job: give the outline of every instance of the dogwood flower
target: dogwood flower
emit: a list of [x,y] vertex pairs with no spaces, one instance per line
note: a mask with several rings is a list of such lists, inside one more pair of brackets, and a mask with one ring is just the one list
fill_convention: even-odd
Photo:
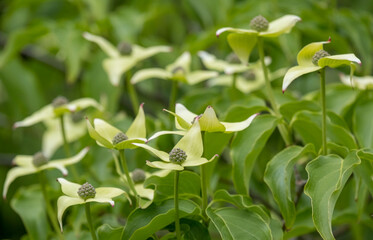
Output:
[[269,22],[261,16],[257,16],[251,21],[250,25],[252,29],[242,29],[238,28],[226,27],[220,29],[216,31],[216,36],[219,37],[222,33],[226,32],[230,32],[227,38],[229,44],[235,53],[239,58],[243,64],[247,65],[250,54],[252,50],[256,44],[259,38],[271,38],[276,37],[285,33],[289,33],[296,23],[302,19],[298,16],[292,15],[286,15],[273,21]]
[[105,39],[101,37],[85,32],[82,36],[89,41],[96,43],[109,57],[103,61],[103,68],[107,73],[109,77],[110,81],[114,86],[118,86],[122,75],[133,67],[139,62],[159,53],[166,52],[170,52],[171,48],[167,46],[157,46],[146,48],[136,45],[127,45],[126,55],[121,54],[121,52]]
[[61,185],[61,190],[66,195],[58,197],[57,204],[58,211],[57,215],[61,230],[63,232],[62,222],[62,218],[65,211],[70,206],[83,204],[91,202],[108,203],[112,206],[114,206],[113,198],[124,194],[127,199],[131,202],[131,201],[127,193],[123,190],[118,188],[110,187],[103,187],[95,188],[88,183],[81,185],[71,182],[63,178],[58,178],[57,180]]
[[367,76],[359,77],[353,76],[351,82],[351,77],[344,74],[340,74],[340,79],[343,84],[362,90],[373,89],[373,77],[371,76]]
[[190,69],[191,60],[191,56],[189,52],[185,52],[178,58],[177,58],[175,62],[167,66],[166,69],[156,68],[144,69],[139,71],[135,73],[131,80],[132,85],[150,78],[156,78],[169,80],[178,81],[192,85],[196,84],[213,77],[217,77],[218,73],[214,71],[206,71],[202,70],[192,71]]
[[5,200],[8,189],[10,185],[16,178],[27,175],[36,173],[46,169],[55,168],[62,172],[63,175],[67,175],[68,171],[65,167],[71,165],[80,161],[87,153],[89,149],[85,148],[76,155],[72,157],[68,158],[49,161],[47,157],[45,157],[43,153],[39,152],[33,156],[29,155],[20,155],[16,156],[13,160],[13,164],[18,165],[8,171],[4,184],[3,191],[3,197]]
[[350,76],[352,76],[353,70],[356,68],[355,63],[361,64],[361,61],[354,54],[350,54],[330,55],[325,51],[323,49],[323,45],[331,42],[330,37],[328,41],[317,42],[311,43],[302,48],[298,54],[297,57],[298,66],[293,67],[289,69],[285,75],[283,80],[282,91],[284,92],[289,85],[297,78],[305,74],[312,72],[318,71],[323,68],[327,67],[334,68],[338,67],[342,65],[349,65],[351,70]]
[[102,111],[103,107],[93,99],[89,98],[84,98],[78,99],[70,102],[65,98],[60,96],[55,98],[52,103],[45,106],[28,117],[21,121],[16,122],[13,126],[13,128],[24,127],[30,126],[43,121],[53,119],[61,116],[67,113],[79,111],[85,109],[89,107],[94,107]]
[[133,143],[137,146],[145,149],[159,158],[163,161],[152,161],[154,162],[147,161],[147,165],[151,167],[160,169],[182,171],[185,167],[198,166],[205,164],[215,159],[219,155],[215,155],[209,160],[202,157],[203,151],[203,145],[200,125],[199,122],[199,118],[197,117],[194,122],[192,126],[188,131],[179,141],[169,153],[162,151],[156,149],[146,144]]
[[111,125],[105,121],[101,119],[93,119],[94,127],[87,118],[87,124],[89,135],[96,141],[98,145],[111,149],[115,149],[119,150],[124,149],[131,149],[137,147],[132,143],[144,143],[148,140],[146,138],[145,115],[143,109],[143,104],[141,104],[137,115],[131,125],[125,133]]
[[231,123],[232,122],[225,122],[219,121],[213,108],[210,106],[207,107],[203,114],[199,115],[189,111],[183,104],[177,103],[175,109],[175,113],[165,109],[163,110],[175,116],[175,124],[177,129],[181,129],[186,130],[191,128],[196,118],[199,118],[199,123],[201,131],[212,132],[223,132],[228,133],[240,131],[248,127],[254,119],[258,114],[254,114],[245,120],[244,121]]

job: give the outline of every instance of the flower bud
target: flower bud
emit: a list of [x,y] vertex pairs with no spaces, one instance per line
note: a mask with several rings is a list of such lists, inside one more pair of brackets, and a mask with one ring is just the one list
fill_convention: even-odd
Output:
[[119,143],[128,139],[127,135],[121,132],[117,133],[114,137],[112,141],[114,145],[115,145]]
[[122,42],[118,44],[118,48],[119,52],[123,55],[130,55],[132,52],[132,45],[130,43],[126,42]]
[[255,17],[250,21],[250,28],[259,32],[266,31],[268,28],[269,27],[269,23],[267,19],[260,15]]
[[85,200],[89,199],[90,198],[94,198],[96,194],[95,188],[90,184],[87,182],[80,187],[77,193],[78,193],[79,197],[80,197]]
[[174,163],[181,164],[186,160],[187,156],[185,152],[182,149],[178,148],[173,148],[169,154],[169,160]]
[[48,160],[42,152],[38,152],[33,155],[33,159],[32,162],[35,167],[39,167],[47,163],[48,161]]
[[146,178],[145,171],[141,169],[137,168],[132,172],[132,179],[135,184],[137,183],[141,183],[145,181]]
[[318,50],[320,51],[316,52],[312,58],[312,63],[317,66],[318,65],[318,61],[322,58],[327,57],[325,56],[330,56],[330,55],[327,51],[323,50]]
[[57,108],[64,105],[68,103],[68,101],[66,97],[62,96],[59,96],[55,98],[52,102],[52,106],[55,108]]

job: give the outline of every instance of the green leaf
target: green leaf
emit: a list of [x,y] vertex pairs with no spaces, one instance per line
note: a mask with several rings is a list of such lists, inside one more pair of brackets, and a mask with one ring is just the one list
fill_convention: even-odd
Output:
[[257,33],[255,32],[253,33],[248,33],[242,34],[236,33],[232,33],[228,35],[227,39],[230,46],[234,52],[238,57],[240,60],[242,64],[247,65],[248,63],[249,57],[251,52],[257,41]]
[[201,239],[206,240],[210,240],[211,238],[208,229],[201,223],[195,220],[187,219],[186,220],[185,218],[180,221],[182,231],[186,232],[185,233],[184,236],[183,236],[185,240],[199,240]]
[[304,191],[311,199],[313,221],[317,230],[324,239],[334,239],[331,223],[335,204],[346,182],[350,176],[354,167],[361,163],[356,151],[353,151],[344,159],[336,155],[320,156],[307,164],[306,170],[309,178]]
[[372,179],[373,175],[373,163],[372,165],[373,159],[373,154],[367,153],[363,151],[365,150],[362,150],[358,152],[358,156],[359,156],[361,160],[361,164],[357,166],[354,170],[354,174],[355,174],[361,178],[367,187],[371,195],[373,196],[373,183]]
[[265,171],[264,180],[271,190],[275,200],[279,207],[285,221],[286,226],[289,230],[294,223],[296,215],[296,210],[292,195],[292,184],[291,179],[292,181],[293,168],[296,162],[307,153],[312,153],[316,155],[314,148],[312,144],[309,144],[303,147],[297,146],[291,146],[283,150],[271,159],[268,163]]
[[286,120],[290,121],[296,113],[303,110],[307,110],[311,112],[316,112],[321,111],[319,104],[313,101],[305,100],[301,100],[299,101],[289,102],[284,104],[280,106],[280,111],[282,115]]
[[276,127],[278,121],[275,117],[268,115],[264,115],[262,116],[258,116],[247,129],[238,133],[235,138],[232,142],[231,150],[231,154],[233,163],[233,171],[232,173],[234,185],[238,193],[243,194],[248,194],[249,190],[249,184],[251,176],[252,171],[258,156],[262,150],[266,143],[268,139]]
[[[154,203],[145,209],[141,209],[139,208],[132,212],[128,218],[127,223],[123,231],[122,239],[128,240],[145,239],[150,236],[157,231],[162,229],[168,225],[174,222],[175,219],[174,202],[173,198],[165,201],[158,205]],[[179,217],[181,218],[200,214],[200,209],[198,205],[193,202],[189,200],[179,199]]]
[[[168,174],[168,175],[164,177],[160,177],[155,175],[153,175],[147,179],[144,183],[144,187],[149,188],[153,187],[155,189],[154,196],[154,202],[157,203],[173,197],[174,195],[174,176],[175,172],[173,171]],[[200,198],[200,179],[199,175],[193,172],[189,171],[181,171],[179,177],[179,196],[184,197],[191,198]]]
[[250,209],[239,209],[227,207],[215,209],[209,207],[206,211],[208,216],[219,232],[223,240],[235,240],[260,239],[262,240],[273,239],[269,223],[264,220],[260,215]]
[[116,240],[120,239],[121,236],[123,231],[123,227],[120,227],[114,228],[107,224],[102,224],[97,230],[98,238],[101,240]]
[[33,187],[28,188],[21,188],[13,198],[11,201],[11,206],[14,210],[21,218],[30,238],[34,240],[47,240],[48,228],[49,224],[46,216],[46,212],[44,203],[44,199],[41,193],[38,188]]
[[353,117],[353,129],[359,144],[361,147],[372,148],[373,148],[373,126],[372,122],[373,114],[373,103],[372,99],[368,99],[365,101],[361,102],[356,105]]

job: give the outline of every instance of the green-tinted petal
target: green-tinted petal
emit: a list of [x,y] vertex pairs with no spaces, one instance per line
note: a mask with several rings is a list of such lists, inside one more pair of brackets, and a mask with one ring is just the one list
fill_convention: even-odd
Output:
[[145,198],[151,200],[153,200],[154,196],[154,190],[152,189],[144,188],[143,183],[139,184],[136,184],[135,187],[136,191],[140,197]]
[[173,75],[169,72],[163,69],[157,68],[151,68],[149,69],[144,69],[137,72],[134,75],[131,79],[131,83],[134,84],[152,78],[166,79],[170,79],[172,76]]
[[[189,123],[188,120],[190,119],[186,119],[181,116],[180,115],[170,111],[166,109],[162,109],[165,111],[171,114],[175,117],[175,124],[176,128],[182,130],[186,130],[190,128],[192,124],[190,123],[194,120],[192,119]],[[176,109],[178,105],[179,104],[176,104]],[[196,114],[195,116],[197,116]]]
[[301,18],[295,15],[286,15],[273,21],[269,23],[269,26],[267,30],[259,33],[260,36],[267,37],[276,37],[280,35],[285,33],[289,33],[296,23],[301,20]]
[[[43,135],[42,140],[42,151],[46,157],[51,157],[59,147],[63,145],[63,138],[61,134],[61,125],[59,119],[51,119],[52,120],[43,121],[47,128]],[[77,123],[74,123],[71,118],[71,115],[64,115],[64,120],[66,135],[68,142],[73,142],[79,139],[86,134],[87,129],[86,128],[86,124],[83,120]]]
[[94,35],[87,32],[85,32],[84,34],[83,32],[83,37],[89,41],[96,43],[109,57],[113,57],[113,58],[121,56],[118,50],[109,42],[106,39],[99,36]]
[[103,107],[95,100],[91,98],[81,98],[68,103],[67,106],[67,108],[71,111],[77,111],[85,109],[89,107],[94,107],[101,111],[103,111]]
[[350,76],[344,75],[345,74],[341,74],[340,77],[341,81],[346,85],[351,86],[355,88],[357,88],[361,90],[373,89],[373,77],[371,76],[366,76],[360,77],[354,76],[353,75],[352,82]]
[[127,71],[133,67],[134,67],[137,62],[136,58],[135,57],[131,57],[125,56],[126,57],[115,58],[105,59],[103,62],[103,67],[104,69],[107,73],[109,77],[110,82],[115,86],[119,85],[122,74],[123,74]]
[[136,117],[127,131],[126,134],[128,138],[146,138],[146,127],[145,120],[146,122],[145,115],[143,108],[143,104],[141,104],[139,108],[138,113]]
[[113,148],[112,139],[110,141],[103,137],[95,130],[87,118],[86,123],[87,121],[87,127],[89,134],[93,139],[97,141],[97,143],[102,145],[103,146],[107,148]]
[[[191,126],[191,123],[197,115],[194,113],[188,110],[183,104],[177,103],[175,106],[175,113],[183,119],[188,123],[189,123],[189,126]],[[188,128],[189,130],[189,127]]]
[[184,166],[183,168],[181,165],[168,162],[156,161],[152,161],[154,162],[147,161],[146,164],[151,167],[160,169],[169,170],[175,170],[180,171],[184,170]]
[[254,114],[250,116],[250,117],[243,121],[239,122],[231,123],[225,122],[221,122],[225,127],[225,132],[227,133],[241,131],[247,128],[258,114]]
[[113,198],[126,193],[124,190],[118,188],[110,187],[98,187],[100,188],[96,188],[96,193],[95,198]]
[[115,203],[111,198],[107,198],[103,197],[99,198],[95,197],[96,198],[90,198],[85,201],[88,202],[95,202],[104,203],[108,203],[113,207]]
[[187,133],[184,131],[161,131],[159,132],[158,132],[151,136],[148,140],[149,141],[150,141],[160,136],[165,135],[171,134],[180,135],[184,135]]
[[35,167],[31,166],[29,167],[15,167],[9,170],[6,177],[3,188],[3,198],[5,199],[10,184],[17,178],[21,176],[28,175],[37,172],[37,170]]
[[115,145],[114,144],[114,148],[118,150],[127,149],[133,149],[138,147],[132,144],[135,143],[139,143],[141,144],[147,142],[147,139],[143,138],[130,138],[132,139],[125,140]]
[[188,83],[188,84],[193,85],[201,82],[211,78],[219,76],[218,75],[218,73],[213,71],[207,71],[199,70],[197,71],[192,72],[188,74],[187,73],[186,79]]
[[326,44],[330,43],[330,39],[327,41],[317,42],[311,43],[307,45],[301,49],[297,56],[297,59],[298,65],[303,66],[316,66],[312,63],[312,59],[316,52],[317,52],[323,49],[323,45]]
[[218,155],[214,155],[210,160],[208,160],[205,158],[199,158],[187,159],[182,165],[183,167],[187,167],[198,166],[205,164],[213,160],[217,157],[218,157]]
[[83,199],[79,198],[70,197],[66,196],[62,196],[58,198],[57,205],[57,213],[58,221],[61,229],[61,233],[63,231],[62,222],[62,217],[66,209],[71,206],[85,203]]
[[250,54],[257,41],[257,33],[255,32],[250,34],[246,34],[232,33],[228,35],[227,39],[230,46],[234,52],[238,57],[243,65],[248,65],[248,62]]
[[81,185],[71,182],[63,178],[58,178],[57,180],[61,185],[61,189],[64,194],[70,197],[76,198],[80,198],[78,194],[78,191],[81,186]]
[[208,106],[202,116],[199,121],[201,130],[203,131],[212,132],[225,132],[225,127],[218,119],[214,110],[211,106]]
[[204,65],[207,69],[215,70],[225,72],[226,74],[230,74],[242,72],[246,71],[248,68],[247,66],[240,64],[232,64],[222,60],[217,59],[215,56],[204,51],[200,51],[199,50],[198,55],[201,59]]
[[167,71],[171,72],[176,68],[180,67],[184,69],[184,71],[189,72],[191,61],[191,54],[188,52],[184,52],[180,57],[176,59],[174,63],[171,64],[166,67]]
[[12,161],[13,164],[16,165],[23,167],[32,167],[33,165],[32,160],[33,162],[33,156],[27,155],[17,155]]
[[132,56],[136,58],[139,61],[143,60],[159,53],[165,52],[169,52],[173,49],[171,47],[167,46],[156,46],[145,48],[142,47],[137,45],[133,45],[133,51],[131,55]]
[[254,30],[246,29],[233,28],[229,27],[225,27],[225,28],[218,29],[216,32],[216,36],[219,37],[222,33],[227,32],[237,33],[244,34],[250,34],[248,35],[254,34],[258,34],[258,32]]
[[283,80],[282,91],[284,92],[291,83],[292,82],[297,78],[300,76],[308,73],[317,71],[321,69],[321,67],[316,66],[312,65],[314,66],[296,66],[289,69],[285,75]]
[[56,160],[50,161],[43,165],[38,168],[41,170],[51,168],[55,168],[59,169],[62,173],[63,175],[67,175],[68,172],[67,171],[65,167],[66,166],[74,164],[78,162],[85,157],[89,149],[88,147],[87,147],[82,150],[76,155],[72,157],[69,158]]
[[98,134],[107,140],[107,141],[112,142],[113,138],[119,133],[121,132],[120,130],[111,125],[105,121],[101,119],[94,119],[94,127]]
[[158,157],[162,160],[168,162],[169,162],[169,154],[165,152],[161,151],[149,146],[150,145],[145,144],[141,144],[135,143],[133,144],[137,146],[145,149],[152,153]]
[[203,145],[200,125],[198,120],[196,119],[195,123],[192,126],[188,131],[180,140],[175,146],[174,148],[179,148],[183,150],[186,153],[187,157],[186,161],[189,159],[193,159],[193,158],[197,159],[202,157],[203,152]]
[[322,58],[318,61],[318,65],[321,67],[326,67],[335,68],[342,65],[349,65],[352,63],[356,63],[361,64],[361,61],[353,54],[342,54],[338,55],[335,55],[329,56]]
[[30,116],[21,121],[16,122],[13,127],[15,128],[22,127],[30,126],[40,122],[47,119],[51,119],[55,117],[54,111],[52,105],[50,104],[46,106],[35,112]]

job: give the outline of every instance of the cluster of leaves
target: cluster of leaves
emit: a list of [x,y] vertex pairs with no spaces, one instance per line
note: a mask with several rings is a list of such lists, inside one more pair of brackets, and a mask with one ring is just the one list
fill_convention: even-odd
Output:
[[[119,129],[129,129],[137,113],[132,92],[137,92],[140,102],[145,102],[146,123],[143,127],[149,138],[133,143],[170,151],[181,138],[176,135],[163,135],[177,127],[179,136],[193,125],[194,113],[207,115],[208,106],[213,106],[221,121],[203,127],[203,158],[210,159],[219,154],[220,158],[205,165],[209,205],[202,204],[200,168],[186,166],[179,179],[179,216],[184,239],[288,239],[302,237],[333,239],[337,236],[358,239],[369,239],[373,230],[371,222],[373,185],[373,128],[372,121],[373,105],[372,80],[368,77],[351,81],[334,70],[327,69],[326,108],[327,154],[322,154],[322,112],[317,74],[309,74],[296,81],[282,94],[283,77],[287,69],[296,65],[297,54],[304,45],[332,37],[333,42],[326,47],[331,54],[354,52],[364,63],[356,69],[356,75],[371,75],[372,71],[372,7],[370,1],[354,1],[354,6],[334,1],[249,1],[210,0],[206,1],[129,1],[123,4],[113,1],[19,1],[1,2],[0,53],[0,149],[0,188],[3,188],[14,155],[31,155],[41,150],[49,157],[61,158],[65,156],[58,118],[43,121],[32,127],[12,129],[15,123],[47,105],[59,94],[72,99],[95,99],[88,109],[81,111],[76,120],[70,112],[80,110],[68,106],[61,112],[65,117],[68,146],[74,154],[81,152],[78,159],[63,160],[75,164],[67,178],[80,184],[87,181],[96,186],[111,186],[131,194],[131,187],[121,168],[116,155],[94,143],[88,133],[87,124],[82,117],[103,119]],[[154,171],[145,161],[159,160],[140,148],[124,152],[132,176],[136,167],[146,170],[146,180],[134,187],[141,197],[139,208],[124,198],[117,198],[115,209],[99,204],[92,204],[93,223],[100,239],[171,239],[175,230],[174,171]],[[1,200],[0,237],[11,238],[47,239],[56,236],[49,225],[41,187],[33,174],[13,181],[5,200]],[[262,65],[257,59],[260,54],[253,44],[249,66],[217,60],[230,55],[232,43],[214,35],[217,29],[228,26],[248,28],[251,19],[260,13],[272,20],[289,13],[300,16],[302,20],[289,34],[264,40],[269,72],[278,109],[278,115],[269,107]],[[70,207],[63,220],[65,239],[90,239],[82,208]],[[47,191],[54,208],[61,193],[60,185],[54,180],[62,176],[56,171],[47,171],[46,175]],[[146,48],[132,48],[133,53],[120,52],[123,41],[144,46],[172,46],[173,52],[167,47],[156,49],[159,54],[146,54]],[[29,174],[56,167],[66,174],[64,165],[46,165],[22,169]],[[237,129],[227,123],[240,122],[261,111],[247,128]],[[286,147],[279,125],[288,126],[293,144]],[[111,142],[107,146],[94,137],[90,135],[106,148],[119,149]],[[176,118],[164,112],[167,107]],[[76,203],[83,203],[74,193]],[[23,161],[14,160],[21,167]],[[238,54],[241,61],[247,57]]]

